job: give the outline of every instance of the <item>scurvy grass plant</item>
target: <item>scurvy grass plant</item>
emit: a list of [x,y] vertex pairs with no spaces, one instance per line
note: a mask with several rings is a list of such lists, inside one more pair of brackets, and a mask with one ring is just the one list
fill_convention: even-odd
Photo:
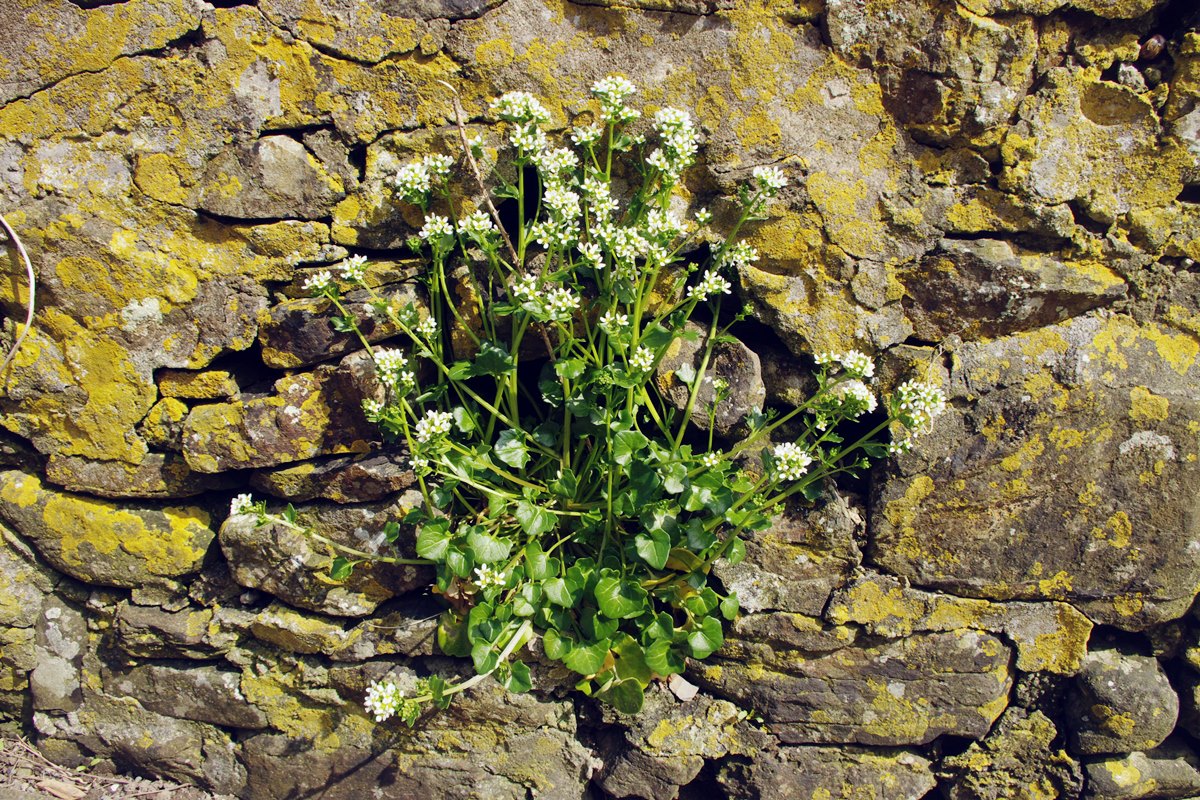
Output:
[[[490,675],[518,693],[532,686],[523,648],[539,639],[541,654],[578,674],[577,688],[631,714],[639,710],[650,681],[684,671],[686,658],[704,659],[723,645],[723,622],[738,614],[738,599],[710,579],[714,563],[744,559],[743,536],[768,527],[773,513],[794,494],[814,500],[828,476],[858,470],[908,444],[890,434],[926,427],[945,404],[938,388],[918,381],[904,383],[877,412],[872,359],[857,351],[816,356],[816,394],[787,413],[750,412],[747,435],[735,442],[718,442],[713,433],[716,407],[729,398],[729,387],[709,373],[714,349],[742,317],[722,309],[736,271],[759,256],[736,236],[787,182],[778,168],[758,167],[738,195],[739,217],[726,237],[708,231],[712,215],[703,210],[686,223],[672,212],[677,183],[696,156],[699,135],[685,112],[670,107],[655,112],[648,136],[630,130],[641,114],[625,103],[636,88],[622,77],[607,77],[592,87],[599,106],[596,123],[570,131],[573,147],[553,147],[544,128],[550,115],[532,95],[516,91],[496,99],[492,111],[507,124],[514,174],[493,193],[516,208],[509,232],[489,197],[480,209],[455,209],[449,187],[453,159],[438,154],[407,164],[395,176],[396,195],[427,214],[413,245],[428,257],[423,307],[381,295],[364,280],[368,266],[361,256],[343,262],[339,282],[326,270],[312,276],[306,286],[338,309],[337,327],[355,333],[372,356],[387,398],[364,401],[365,415],[408,449],[424,502],[386,529],[394,542],[403,526],[415,526],[417,558],[379,557],[381,561],[435,566],[435,591],[446,600],[436,637],[442,652],[472,658],[476,675],[453,684],[435,676],[420,681],[407,697],[392,680],[372,684],[364,705],[379,722],[396,715],[412,726],[428,703],[445,707],[454,695]],[[698,361],[673,373],[688,388],[686,403],[669,403],[655,378],[657,365],[676,339],[689,336],[688,320],[702,322]],[[342,302],[341,283],[369,290],[371,312],[401,330],[401,346],[371,346]],[[294,510],[272,515],[244,494],[234,500],[232,513],[257,513],[258,523],[297,526]],[[618,197],[617,159],[631,153],[635,188]],[[330,571],[343,580],[367,555],[343,550]],[[463,136],[466,161],[477,177],[481,146]],[[850,441],[839,433],[841,422],[874,421]],[[715,390],[716,402],[697,403],[706,382]],[[777,442],[787,424],[797,437]]]

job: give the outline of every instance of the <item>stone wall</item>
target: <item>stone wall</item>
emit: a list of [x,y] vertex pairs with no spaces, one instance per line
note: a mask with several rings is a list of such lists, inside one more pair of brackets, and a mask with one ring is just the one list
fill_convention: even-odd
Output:
[[[101,759],[254,800],[329,797],[536,798],[1178,798],[1200,795],[1200,623],[1191,608],[1200,580],[1200,35],[1191,0],[807,0],[736,3],[731,0],[244,0],[6,0],[0,55],[0,210],[23,238],[37,268],[39,314],[0,391],[0,715],[65,764]],[[382,525],[412,503],[410,474],[357,410],[372,379],[368,361],[299,288],[306,275],[354,253],[368,256],[379,284],[400,286],[419,267],[400,246],[421,221],[394,203],[386,180],[403,160],[453,141],[453,85],[474,131],[496,138],[486,104],[505,89],[537,93],[563,126],[586,110],[590,83],[614,70],[640,83],[644,102],[690,108],[705,132],[701,163],[686,177],[692,204],[717,209],[755,165],[778,164],[793,181],[748,239],[765,255],[736,288],[760,325],[751,332],[769,402],[793,399],[809,352],[856,347],[879,355],[884,386],[920,368],[947,388],[952,407],[913,453],[809,509],[797,508],[749,544],[750,559],[719,574],[744,602],[724,649],[686,674],[700,693],[656,687],[641,717],[621,718],[570,691],[568,676],[541,667],[532,694],[509,697],[491,682],[413,731],[370,721],[359,705],[368,682],[389,672],[463,674],[470,665],[434,654],[428,576],[416,568],[360,570],[343,586],[321,581],[330,556],[305,537],[225,522],[230,496],[242,490],[295,506],[328,536],[364,550],[380,546]],[[15,251],[7,248],[0,293],[5,315],[21,319],[28,292]]]

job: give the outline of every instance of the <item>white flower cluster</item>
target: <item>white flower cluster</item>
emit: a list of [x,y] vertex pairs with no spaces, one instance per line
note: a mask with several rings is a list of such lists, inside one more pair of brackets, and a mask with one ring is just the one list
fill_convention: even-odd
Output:
[[231,517],[255,512],[255,504],[251,495],[247,493],[243,493],[236,496],[231,500],[229,513]]
[[781,170],[775,167],[756,167],[753,171],[753,177],[760,190],[764,190],[767,194],[772,196],[787,185],[787,180]]
[[636,260],[640,257],[645,257],[652,252],[651,243],[635,229],[610,224],[596,226],[595,234],[614,258],[614,271],[618,278],[636,278]]
[[384,403],[373,398],[367,398],[362,401],[361,407],[368,421],[375,422],[379,422],[383,416],[386,407]]
[[626,99],[636,92],[636,86],[631,82],[623,77],[610,75],[594,83],[591,92],[599,99],[601,106],[601,117],[606,123],[621,124],[629,122],[638,118],[640,113],[624,104]]
[[345,280],[356,283],[361,283],[365,277],[367,258],[358,254],[347,259],[341,264],[342,276]]
[[392,389],[398,391],[407,391],[415,382],[415,374],[408,367],[408,360],[402,352],[396,349],[379,349],[374,351],[374,358],[377,372],[381,380]]
[[698,148],[699,136],[686,112],[673,108],[664,108],[655,114],[655,126],[660,138],[661,146],[653,151],[647,158],[647,163],[661,171],[669,182],[675,182],[685,169],[693,163]]
[[647,215],[645,226],[646,233],[652,238],[660,242],[669,243],[683,230],[683,224],[676,216],[670,212],[657,209],[652,209]]
[[843,353],[833,352],[826,352],[818,353],[814,357],[817,364],[823,366],[836,363],[850,376],[869,380],[874,374],[874,364],[872,358],[858,350],[851,350]]
[[759,254],[757,250],[745,242],[737,242],[722,253],[717,263],[718,267],[731,266],[738,268],[744,267],[758,260]]
[[843,412],[849,417],[854,418],[864,413],[872,413],[877,407],[877,400],[874,394],[860,379],[850,379],[836,384],[830,391],[831,395],[840,403]]
[[580,305],[580,297],[564,287],[554,287],[546,293],[544,301],[544,310],[550,320],[564,321],[570,318]]
[[507,581],[507,574],[488,565],[484,564],[474,570],[475,576],[475,583],[478,588],[482,590],[491,587],[502,588]]
[[552,175],[558,177],[562,173],[575,168],[579,162],[578,157],[567,148],[545,149],[535,152],[531,157],[533,162],[544,175]]
[[453,159],[445,155],[428,155],[419,160],[410,162],[401,167],[392,179],[392,184],[401,198],[407,202],[423,205],[427,200],[435,180],[443,181],[448,177],[450,169],[453,164]]
[[700,460],[702,465],[708,468],[712,468],[720,464],[723,458],[723,451],[711,451],[702,455]]
[[454,232],[454,228],[448,218],[444,216],[435,214],[430,214],[426,219],[424,224],[419,233],[420,238],[436,242],[445,237],[453,236]]
[[315,296],[328,292],[335,288],[335,283],[331,274],[328,270],[320,270],[308,277],[302,284],[303,288]]
[[489,215],[483,211],[476,211],[467,215],[459,222],[459,226],[463,233],[483,241],[496,232],[495,226]]
[[550,119],[550,114],[532,94],[525,92],[516,91],[506,93],[492,103],[491,108],[500,118],[506,121],[519,124],[538,123],[547,123]]
[[915,380],[911,380],[899,386],[892,398],[894,406],[893,412],[905,426],[911,429],[917,429],[929,426],[934,418],[945,409],[945,397],[940,388],[932,384]]
[[587,264],[595,268],[602,267],[604,263],[603,252],[598,243],[594,242],[588,242],[586,243],[579,243],[578,248],[581,256]]
[[713,215],[710,210],[705,207],[698,210],[695,215],[695,221],[697,225],[702,227],[707,225],[713,220]]
[[624,313],[620,313],[610,309],[603,314],[599,319],[598,323],[602,330],[609,335],[613,336],[618,334],[628,327],[629,323],[629,316]]
[[600,126],[596,124],[593,124],[588,126],[576,127],[572,130],[570,137],[574,143],[580,146],[587,146],[595,144],[600,138],[603,132]]
[[712,295],[719,294],[731,294],[732,285],[716,271],[711,269],[706,271],[702,280],[698,284],[687,289],[687,297],[701,301]]
[[415,435],[418,442],[427,443],[449,433],[451,429],[453,418],[450,413],[433,410],[428,410],[425,417],[416,422]]
[[368,688],[364,701],[364,709],[374,717],[377,723],[382,723],[400,711],[404,703],[404,693],[390,680],[372,682]]
[[588,204],[594,219],[600,221],[609,219],[617,208],[617,202],[612,196],[610,186],[606,183],[591,176],[587,176],[583,181],[580,188],[588,199]]
[[796,444],[790,442],[776,445],[773,452],[776,463],[775,467],[777,476],[780,481],[792,481],[800,479],[807,471],[813,460],[809,453]]
[[438,328],[436,319],[431,315],[421,320],[415,328],[416,332],[422,336],[427,340],[431,339],[437,334]]
[[644,372],[650,370],[654,366],[655,356],[653,351],[644,346],[639,346],[630,358],[629,363],[633,368]]

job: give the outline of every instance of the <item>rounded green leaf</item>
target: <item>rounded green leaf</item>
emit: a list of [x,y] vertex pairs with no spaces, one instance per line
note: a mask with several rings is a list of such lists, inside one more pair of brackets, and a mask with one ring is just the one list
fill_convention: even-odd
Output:
[[610,646],[610,642],[607,638],[587,646],[577,645],[572,647],[562,660],[567,667],[576,672],[586,676],[593,675],[601,669],[606,661]]
[[691,656],[698,659],[704,659],[723,645],[723,633],[720,621],[713,617],[706,617],[697,628],[688,634],[687,640]]
[[636,582],[616,575],[606,575],[597,582],[594,593],[600,612],[611,619],[628,619],[639,616],[643,613],[646,607],[648,596],[645,590]]
[[636,552],[647,564],[655,569],[662,569],[666,563],[671,547],[670,537],[664,530],[650,530],[646,533],[637,535],[634,540]]
[[644,702],[644,689],[635,679],[615,680],[595,696],[599,699],[607,703],[621,713],[630,715],[638,713],[642,709]]

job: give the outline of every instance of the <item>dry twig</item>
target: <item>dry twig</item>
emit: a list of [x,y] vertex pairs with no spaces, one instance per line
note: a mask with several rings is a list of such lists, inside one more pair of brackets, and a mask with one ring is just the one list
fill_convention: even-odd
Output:
[[32,326],[35,310],[36,277],[29,257],[20,239],[4,217],[0,214],[0,224],[4,229],[8,237],[12,241],[23,260],[26,268],[29,286],[29,294],[26,321],[24,326],[16,336],[14,342],[0,367],[0,374],[5,371],[14,357]]

